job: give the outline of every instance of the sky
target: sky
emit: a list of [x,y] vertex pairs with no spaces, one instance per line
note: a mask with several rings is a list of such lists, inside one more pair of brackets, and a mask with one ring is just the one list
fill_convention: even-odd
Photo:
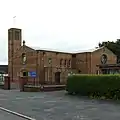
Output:
[[[5,62],[7,61],[8,47],[7,32],[9,28],[14,27],[21,28],[23,33],[22,35],[23,37],[22,39],[26,41],[26,45],[33,46],[35,46],[45,48],[52,48],[64,51],[84,50],[93,48],[97,47],[99,42],[106,41],[114,41],[119,38],[120,38],[120,15],[119,13],[120,9],[119,4],[120,6],[120,0],[5,0],[1,0],[0,3],[0,64]],[[15,20],[13,17],[16,16]]]

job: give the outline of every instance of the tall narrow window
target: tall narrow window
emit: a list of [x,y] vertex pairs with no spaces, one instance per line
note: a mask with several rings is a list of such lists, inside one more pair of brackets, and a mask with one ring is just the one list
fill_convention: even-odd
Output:
[[64,66],[68,65],[67,64],[67,60],[64,61]]
[[12,40],[12,32],[9,31],[8,34],[8,40]]
[[69,60],[68,63],[68,67],[72,66],[71,65],[71,60]]
[[48,58],[48,62],[51,66],[52,64],[52,58]]
[[26,64],[26,54],[24,53],[22,53],[22,64]]
[[19,40],[19,32],[17,31],[15,31],[15,39],[18,40]]

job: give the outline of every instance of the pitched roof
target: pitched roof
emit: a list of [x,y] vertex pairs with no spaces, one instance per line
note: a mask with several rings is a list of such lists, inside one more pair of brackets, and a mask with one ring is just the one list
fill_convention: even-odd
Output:
[[72,51],[69,51],[65,50],[67,51],[64,50],[51,48],[47,48],[37,47],[30,47],[33,49],[39,51],[37,50],[42,51],[44,51],[55,52],[68,53],[72,53]]
[[96,51],[104,48],[104,46],[102,47],[97,47],[93,49],[83,50],[76,51],[76,53],[80,53],[91,52],[95,52]]
[[102,49],[104,46],[103,47],[91,49],[85,50],[79,50],[75,51],[67,50],[66,51],[58,49],[49,48],[45,48],[35,47],[29,47],[35,50],[47,51],[54,52],[68,53],[72,54],[73,53],[82,53],[89,52],[93,52],[97,50]]

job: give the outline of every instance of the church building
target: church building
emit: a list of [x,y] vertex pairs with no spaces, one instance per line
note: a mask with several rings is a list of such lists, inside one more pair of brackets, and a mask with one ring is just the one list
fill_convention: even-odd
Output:
[[116,64],[116,55],[111,51],[106,48],[107,47],[96,48],[92,50],[85,51],[71,52],[59,51],[47,49],[36,48],[27,46],[25,42],[27,41],[22,41],[22,30],[17,28],[10,28],[8,31],[8,75],[10,76],[11,82],[15,82],[18,83],[21,76],[22,77],[26,77],[30,82],[34,82],[34,84],[65,84],[67,79],[67,76],[72,73],[87,74],[97,74],[117,72],[119,71],[119,67],[117,65],[117,68],[113,68],[112,65],[115,66]]

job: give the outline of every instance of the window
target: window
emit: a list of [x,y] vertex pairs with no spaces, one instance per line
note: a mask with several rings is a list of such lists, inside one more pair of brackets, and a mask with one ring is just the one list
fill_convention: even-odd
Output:
[[66,66],[67,62],[67,60],[64,61],[64,66]]
[[26,64],[26,54],[24,53],[22,53],[22,64]]
[[23,74],[24,78],[26,76],[28,76],[28,72],[24,71]]
[[57,55],[60,53],[56,52],[56,56]]
[[18,40],[19,40],[19,35],[20,35],[18,31],[15,31],[15,39]]
[[101,62],[102,64],[106,64],[107,60],[107,55],[103,54],[101,57]]
[[48,58],[48,63],[52,65],[52,58]]
[[72,66],[71,65],[71,60],[69,60],[68,63],[68,67]]
[[78,70],[78,73],[81,73],[81,70]]
[[12,40],[12,32],[9,31],[8,36],[8,40]]
[[74,54],[73,53],[72,58],[76,58],[76,54]]
[[47,53],[43,52],[43,56]]

